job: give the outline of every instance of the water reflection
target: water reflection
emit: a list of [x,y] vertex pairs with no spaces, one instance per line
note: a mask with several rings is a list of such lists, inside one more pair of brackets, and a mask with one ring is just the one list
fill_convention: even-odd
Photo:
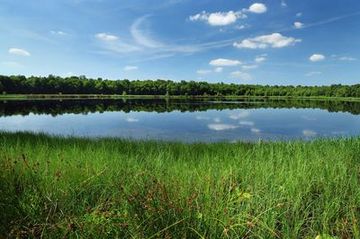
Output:
[[125,101],[119,100],[75,100],[53,101],[9,101],[0,103],[0,130],[13,131],[27,131],[44,132],[52,134],[69,135],[93,137],[119,137],[141,139],[151,139],[174,140],[190,142],[195,141],[236,141],[241,140],[250,141],[262,139],[267,140],[287,140],[296,138],[311,139],[318,137],[328,137],[360,135],[360,104],[353,102],[305,101],[228,101],[216,102],[209,100],[144,100],[134,99]]

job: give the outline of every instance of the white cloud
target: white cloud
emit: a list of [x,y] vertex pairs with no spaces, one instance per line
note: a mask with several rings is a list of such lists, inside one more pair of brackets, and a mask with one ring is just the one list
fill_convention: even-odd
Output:
[[317,62],[325,60],[326,57],[324,55],[320,54],[314,54],[310,56],[309,59],[309,60],[313,62]]
[[242,30],[246,28],[247,27],[249,26],[247,25],[241,24],[243,25],[239,25],[235,26],[235,29],[240,30]]
[[204,75],[212,73],[212,71],[210,70],[205,70],[199,69],[201,70],[197,70],[196,73],[200,75]]
[[311,71],[313,72],[309,72],[304,75],[308,77],[309,77],[322,74],[322,72],[318,71]]
[[131,71],[139,69],[138,68],[138,66],[132,66],[128,65],[130,66],[126,66],[122,69],[125,71]]
[[238,111],[240,112],[233,113],[232,112],[229,116],[230,119],[237,120],[245,118],[246,118],[251,114],[247,111]]
[[287,2],[286,4],[285,0],[281,0],[281,7],[287,7]]
[[53,35],[57,35],[62,36],[68,35],[68,34],[62,31],[56,31],[53,30],[49,32]]
[[140,45],[150,48],[157,48],[165,46],[163,45],[165,44],[156,41],[145,35],[143,30],[140,29],[140,27],[146,19],[146,18],[150,17],[147,15],[145,16],[144,16],[135,20],[131,26],[130,29],[131,34],[135,41]]
[[297,22],[299,21],[295,22],[294,23],[294,28],[299,29],[303,28],[304,26],[305,25],[301,22]]
[[213,72],[220,73],[223,71],[223,67],[217,67],[213,70],[215,71]]
[[202,11],[202,12],[195,15],[188,17],[192,21],[204,21],[208,23],[209,25],[214,26],[224,26],[229,25],[234,23],[238,20],[236,19],[241,19],[246,18],[246,15],[240,11],[217,12],[211,13],[207,13],[206,11]]
[[220,58],[212,60],[209,63],[210,65],[215,66],[236,66],[242,64],[242,62],[238,60],[235,60]]
[[242,69],[245,70],[250,70],[258,68],[258,65],[242,65]]
[[303,130],[302,132],[304,136],[309,137],[313,137],[317,135],[317,133],[315,131],[311,130]]
[[240,121],[239,124],[243,126],[254,126],[255,123],[251,121]]
[[8,53],[11,54],[21,56],[31,56],[30,52],[26,51],[28,50],[17,48],[9,48]]
[[267,8],[265,4],[259,3],[255,3],[251,5],[248,10],[250,12],[258,14],[265,13],[267,10]]
[[136,122],[140,121],[139,120],[139,119],[131,117],[129,117],[125,119],[126,121],[131,123]]
[[260,63],[266,61],[267,57],[266,59],[266,56],[260,55],[262,56],[258,56],[255,58],[255,62]]
[[195,15],[190,16],[189,19],[191,21],[208,21],[209,16],[210,14],[205,11],[202,11],[202,12]]
[[342,61],[356,61],[357,59],[352,57],[346,56],[341,57],[337,58]]
[[[239,19],[243,19],[247,18],[246,12],[249,12],[259,14],[264,13],[268,10],[267,9],[266,5],[261,3],[254,3],[247,9],[243,9],[238,11],[218,12],[209,13],[205,11],[203,11],[200,13],[190,16],[189,19],[191,21],[202,21],[207,23],[212,26],[226,26],[232,24],[233,24]],[[239,25],[241,26],[236,29],[241,29],[245,28],[245,25]]]
[[241,80],[248,81],[252,80],[252,76],[248,73],[239,71],[234,71],[230,73],[230,75],[233,79],[234,78]]
[[103,41],[114,41],[118,40],[118,37],[117,36],[105,33],[99,33],[95,35],[96,38]]
[[301,42],[301,39],[296,39],[292,37],[286,37],[279,33],[271,33],[273,34],[258,36],[259,37],[245,39],[240,42],[235,42],[233,45],[238,48],[259,49],[263,49],[271,47],[272,48],[280,48],[289,46],[294,45],[298,42]]
[[296,17],[300,17],[304,14],[301,12],[300,12],[296,14]]
[[213,123],[215,124],[208,124],[208,128],[212,130],[219,131],[226,130],[235,129],[239,127],[239,126],[229,124],[225,124],[215,123],[217,124]]
[[223,26],[231,24],[237,21],[237,15],[235,12],[231,11],[228,12],[223,12],[211,13],[208,18],[208,22],[210,25],[217,26]]

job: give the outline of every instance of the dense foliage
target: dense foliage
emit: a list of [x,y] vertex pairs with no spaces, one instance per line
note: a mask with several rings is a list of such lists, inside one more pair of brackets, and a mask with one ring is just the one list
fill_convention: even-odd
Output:
[[247,85],[185,81],[176,82],[168,80],[147,80],[141,81],[117,80],[89,79],[83,76],[79,77],[75,76],[63,78],[51,75],[47,77],[3,76],[0,75],[0,92],[11,94],[117,94],[140,95],[227,95],[250,96],[315,96],[338,97],[360,97],[360,84],[350,86],[346,85],[316,86],[277,86]]

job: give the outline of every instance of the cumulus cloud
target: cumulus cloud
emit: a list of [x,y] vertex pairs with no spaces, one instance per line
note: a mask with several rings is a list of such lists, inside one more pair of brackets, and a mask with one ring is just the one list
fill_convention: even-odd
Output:
[[235,42],[233,45],[238,48],[259,49],[263,49],[271,47],[272,48],[281,48],[294,45],[299,42],[301,42],[301,39],[296,39],[292,37],[286,37],[279,33],[271,33],[273,34],[258,36],[259,37],[245,39],[239,42]]
[[219,67],[226,66],[236,66],[242,64],[242,62],[238,60],[235,60],[220,58],[212,60],[209,63],[210,65]]
[[287,2],[286,4],[285,0],[281,0],[281,7],[287,7]]
[[300,17],[304,14],[302,12],[298,12],[296,15],[296,17]]
[[122,69],[125,71],[131,71],[139,69],[138,68],[138,66],[132,66],[128,65],[130,66],[126,66]]
[[118,37],[117,36],[105,33],[99,33],[95,35],[96,38],[103,41],[114,41],[118,40]]
[[294,28],[299,29],[303,28],[304,26],[305,25],[301,22],[297,22],[299,21],[295,22],[294,23]]
[[238,20],[236,19],[241,19],[246,18],[246,15],[240,11],[236,11],[220,12],[209,13],[205,11],[202,12],[197,14],[189,17],[190,21],[203,21],[208,23],[209,25],[214,26],[224,26],[229,25],[234,23]]
[[241,80],[248,81],[252,80],[252,76],[248,73],[240,71],[234,71],[230,73],[230,75],[233,79],[234,78]]
[[27,51],[27,50],[19,48],[9,48],[8,53],[11,54],[21,56],[31,56],[30,52]]
[[249,7],[248,11],[253,13],[260,14],[265,13],[267,10],[267,8],[265,4],[259,3],[255,3],[253,4]]
[[[197,14],[190,16],[189,19],[191,21],[202,21],[207,23],[212,26],[226,26],[232,24],[233,24],[239,19],[243,19],[247,18],[246,12],[256,13],[257,14],[266,13],[267,9],[266,5],[261,3],[254,3],[247,9],[243,9],[238,11],[216,12],[211,13],[204,11],[201,12]],[[245,25],[241,25],[240,29],[246,28],[245,27]]]
[[218,131],[229,130],[238,128],[240,126],[228,124],[215,123],[213,124],[208,124],[208,128],[212,130]]
[[320,54],[314,54],[310,56],[309,59],[309,60],[313,62],[317,62],[325,60],[326,57],[324,55]]

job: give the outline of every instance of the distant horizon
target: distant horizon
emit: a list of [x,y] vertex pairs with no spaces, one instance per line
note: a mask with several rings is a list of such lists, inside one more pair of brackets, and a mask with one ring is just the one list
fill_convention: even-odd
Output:
[[352,0],[333,1],[323,0],[311,1],[271,0],[230,0],[226,1],[154,0],[127,1],[119,2],[115,0],[62,0],[56,1],[40,0],[36,1],[0,0],[0,74],[46,77],[50,74],[63,77],[83,75],[90,78],[102,78],[112,80],[125,79],[134,80],[161,79],[175,81],[191,81],[212,83],[293,86],[325,86],[337,84],[346,85],[358,84],[360,76],[359,62],[360,58],[360,1]]

